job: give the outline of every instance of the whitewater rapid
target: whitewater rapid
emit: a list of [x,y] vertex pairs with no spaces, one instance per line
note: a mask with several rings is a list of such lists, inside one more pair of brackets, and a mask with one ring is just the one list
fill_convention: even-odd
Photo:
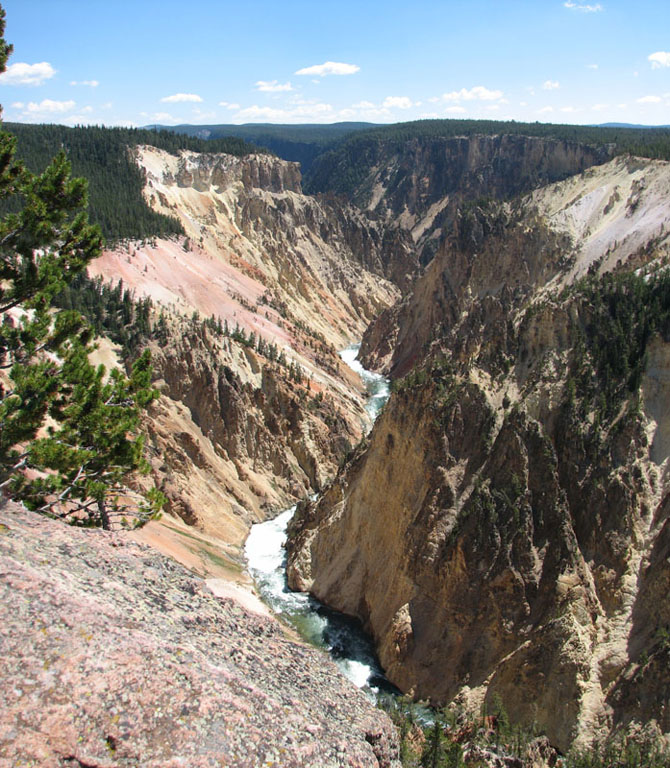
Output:
[[[249,569],[261,597],[274,613],[291,626],[310,644],[328,650],[343,674],[356,685],[374,695],[381,690],[390,691],[392,687],[385,678],[376,658],[372,644],[357,621],[329,609],[305,593],[293,592],[288,588],[285,571],[286,560],[285,547],[287,526],[296,509],[292,506],[273,519],[253,526],[245,544],[245,552]],[[389,382],[383,376],[365,370],[356,358],[360,347],[359,343],[339,352],[343,361],[359,374],[365,385],[368,397],[365,407],[373,422],[389,396]]]

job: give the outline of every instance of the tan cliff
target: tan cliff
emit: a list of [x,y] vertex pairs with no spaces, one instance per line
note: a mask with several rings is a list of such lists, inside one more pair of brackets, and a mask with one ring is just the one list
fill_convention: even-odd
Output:
[[168,509],[188,523],[241,547],[251,524],[321,488],[329,477],[333,476],[342,457],[360,437],[364,414],[359,399],[337,401],[307,379],[299,383],[291,379],[290,369],[231,338],[218,335],[208,327],[174,317],[166,337],[150,342],[155,375],[162,396],[149,413],[146,430],[154,477],[170,501]]
[[[384,241],[385,231],[381,225],[362,216],[357,210],[340,205],[335,207],[300,193],[298,165],[267,156],[240,158],[223,155],[208,156],[184,152],[177,158],[152,147],[138,148],[138,162],[147,175],[146,197],[156,210],[179,218],[195,250],[199,249],[218,266],[225,265],[255,281],[275,304],[286,307],[291,317],[308,325],[331,341],[339,343],[360,333],[382,307],[397,296],[397,289],[383,277],[392,275],[397,266],[386,262],[387,254],[392,253],[410,274],[416,262],[411,242],[400,234],[395,239],[396,252]],[[242,293],[242,297],[253,304],[258,297]]]
[[[168,497],[167,513],[197,528],[199,535],[214,536],[229,559],[224,565],[241,579],[241,546],[251,524],[263,519],[322,487],[360,436],[368,418],[362,407],[360,380],[342,362],[336,352],[360,337],[370,320],[399,296],[399,289],[386,275],[406,286],[417,266],[410,238],[392,234],[354,208],[302,195],[298,166],[267,155],[239,157],[183,152],[177,157],[152,147],[139,147],[135,156],[145,175],[147,200],[155,209],[180,219],[187,237],[127,243],[107,252],[89,268],[90,274],[121,281],[138,296],[152,297],[155,313],[169,317],[167,336],[151,343],[155,373],[162,396],[153,408],[146,429],[153,479]],[[202,323],[207,317],[275,346],[287,365],[280,366],[230,338],[221,339]],[[172,549],[182,551],[188,539],[177,519],[169,519]],[[217,568],[202,552],[211,553],[207,540],[198,543],[197,569]],[[289,365],[299,369],[304,383],[297,385],[289,375]],[[152,524],[146,534],[162,541],[165,533]]]
[[360,618],[373,635],[387,675],[404,690],[439,704],[458,702],[475,710],[500,698],[513,722],[541,729],[560,750],[589,743],[616,729],[670,734],[667,681],[670,567],[667,403],[670,354],[662,324],[645,336],[645,322],[664,317],[663,283],[668,252],[670,164],[620,159],[535,193],[515,206],[492,204],[461,214],[457,228],[408,298],[390,315],[396,346],[385,345],[379,327],[367,353],[399,374],[406,373],[370,434],[319,501],[300,505],[289,539],[289,581],[294,588],[305,589],[333,607]]
[[[371,324],[363,339],[361,358],[369,368],[402,375],[425,353],[437,325],[444,324],[447,315],[452,326],[469,317],[473,297],[487,297],[480,305],[503,304],[506,312],[514,311],[546,284],[551,291],[575,281],[591,269],[612,270],[621,264],[644,264],[652,250],[663,256],[668,250],[670,223],[667,202],[670,186],[666,162],[620,157],[565,180],[539,189],[513,203],[484,205],[485,215],[473,216],[473,208],[458,212],[449,242],[418,280],[414,290]],[[466,251],[477,257],[468,259]]]

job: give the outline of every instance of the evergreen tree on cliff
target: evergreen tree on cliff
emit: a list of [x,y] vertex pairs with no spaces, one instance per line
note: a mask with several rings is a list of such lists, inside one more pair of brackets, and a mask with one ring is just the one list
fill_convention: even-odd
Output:
[[[129,379],[116,369],[107,374],[103,366],[93,367],[89,361],[91,332],[76,311],[54,311],[51,299],[102,250],[100,230],[88,223],[86,181],[70,178],[70,167],[64,152],[59,153],[41,175],[31,174],[15,157],[15,138],[0,130],[0,199],[20,200],[19,212],[7,215],[0,224],[0,488],[5,496],[24,502],[29,508],[56,516],[109,528],[114,513],[121,514],[129,508],[136,523],[156,513],[162,499],[154,489],[138,501],[123,484],[127,473],[144,467],[142,439],[136,438],[140,412],[157,394],[150,386],[151,367],[147,352],[136,361]],[[5,12],[0,6],[0,72],[4,72],[12,47],[4,40]]]

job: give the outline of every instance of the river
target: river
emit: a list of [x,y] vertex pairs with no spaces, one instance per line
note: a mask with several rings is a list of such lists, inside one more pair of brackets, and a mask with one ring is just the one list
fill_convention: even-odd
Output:
[[[261,597],[274,613],[291,626],[309,643],[327,650],[346,677],[373,696],[381,692],[397,691],[386,679],[375,655],[372,643],[357,621],[329,609],[307,594],[291,591],[287,585],[285,571],[286,558],[285,554],[286,528],[296,509],[292,506],[274,519],[253,526],[245,544],[245,551],[249,569]],[[379,374],[366,371],[356,359],[360,345],[352,345],[340,352],[341,359],[360,375],[365,385],[368,397],[365,407],[373,422],[389,396],[389,381]]]

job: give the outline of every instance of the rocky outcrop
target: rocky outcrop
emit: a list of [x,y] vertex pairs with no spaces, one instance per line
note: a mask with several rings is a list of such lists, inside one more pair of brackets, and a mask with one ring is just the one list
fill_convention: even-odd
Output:
[[311,172],[311,189],[341,191],[341,186],[354,175],[357,181],[348,194],[357,205],[410,232],[422,255],[422,263],[427,264],[435,253],[441,241],[450,233],[459,207],[466,201],[510,199],[552,182],[574,175],[610,159],[609,150],[557,139],[502,134],[461,137],[426,137],[407,140],[370,138],[364,141],[358,137],[349,152],[327,154],[318,160]]
[[159,336],[149,343],[160,398],[151,408],[145,421],[145,438],[153,481],[168,498],[167,512],[206,533],[218,537],[239,552],[252,523],[265,519],[269,514],[319,490],[334,475],[341,460],[361,437],[365,414],[359,397],[324,396],[323,389],[305,377],[296,382],[287,358],[277,361],[231,337],[217,333],[208,325],[171,314]]
[[506,327],[516,307],[520,306],[569,262],[573,242],[568,235],[554,231],[543,218],[530,214],[525,206],[490,203],[458,212],[452,235],[417,282],[412,293],[379,316],[365,333],[361,350],[361,360],[370,368],[384,371],[395,377],[402,376],[427,355],[431,342],[450,334],[452,356],[463,361],[477,351],[488,354],[491,365],[499,364],[510,351],[507,341]]
[[295,317],[313,326],[332,340],[331,326],[345,336],[351,334],[358,319],[363,328],[395,292],[393,287],[378,277],[386,278],[406,287],[418,268],[414,244],[405,232],[392,232],[381,222],[342,202],[328,197],[316,198],[301,194],[298,165],[265,155],[237,158],[225,155],[205,155],[185,152],[175,157],[151,147],[138,149],[138,162],[147,175],[146,195],[153,208],[179,218],[192,241],[217,259],[222,259],[260,281]]
[[[625,267],[630,270],[647,262],[653,252],[660,258],[669,251],[670,212],[667,205],[668,163],[619,156],[610,162],[555,184],[538,189],[513,204],[488,202],[460,208],[455,216],[452,232],[412,292],[382,314],[370,325],[363,339],[360,356],[366,367],[400,377],[425,355],[433,338],[440,338],[446,327],[459,347],[466,342],[471,353],[478,338],[471,309],[474,299],[479,309],[499,307],[499,328],[507,322],[507,318],[552,280],[565,287],[593,270],[610,271]],[[481,327],[495,329],[490,317]]]
[[183,188],[191,188],[199,192],[208,192],[213,186],[222,191],[239,182],[247,192],[257,188],[274,193],[289,191],[301,193],[301,176],[299,163],[279,162],[272,155],[251,155],[240,157],[223,154],[210,154],[183,152],[170,175],[165,178]]
[[[542,730],[563,751],[619,729],[634,731],[645,723],[668,735],[667,681],[660,671],[668,659],[670,616],[665,598],[668,582],[668,445],[664,411],[668,358],[664,264],[668,254],[668,163],[618,161],[539,192],[518,206],[484,206],[462,215],[455,233],[396,314],[397,344],[388,357],[395,373],[405,373],[372,432],[319,502],[300,505],[289,543],[289,583],[362,620],[374,637],[386,674],[404,690],[439,704],[457,701],[474,708],[500,700],[513,721]],[[627,203],[634,188],[647,191],[643,210]],[[635,226],[621,246],[626,219]]]
[[287,639],[275,619],[251,613],[232,600],[215,598],[204,582],[153,550],[129,541],[126,534],[76,529],[9,505],[0,511],[0,630],[2,707],[0,711],[0,760],[4,765],[79,766],[250,766],[399,766],[395,732],[388,718],[344,678],[325,654]]

